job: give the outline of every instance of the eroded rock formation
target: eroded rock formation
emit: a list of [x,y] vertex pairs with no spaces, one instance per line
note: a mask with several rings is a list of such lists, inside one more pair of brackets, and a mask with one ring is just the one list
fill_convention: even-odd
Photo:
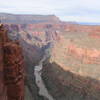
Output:
[[0,25],[0,100],[24,100],[24,63],[22,54],[20,45],[19,45],[17,41],[12,41],[8,38],[7,33],[7,32],[3,26],[4,25]]

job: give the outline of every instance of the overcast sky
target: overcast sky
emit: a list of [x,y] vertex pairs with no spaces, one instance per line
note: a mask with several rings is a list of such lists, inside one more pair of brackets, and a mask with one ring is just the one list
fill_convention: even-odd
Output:
[[93,22],[100,23],[100,0],[0,0],[0,12],[14,13],[17,14],[46,14],[44,15],[49,14],[54,14],[60,17],[61,20],[69,21],[86,22]]

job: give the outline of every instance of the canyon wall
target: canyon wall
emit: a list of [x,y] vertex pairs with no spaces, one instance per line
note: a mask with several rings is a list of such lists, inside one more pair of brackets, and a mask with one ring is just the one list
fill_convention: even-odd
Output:
[[54,100],[99,100],[100,96],[100,86],[99,88],[100,84],[100,81],[97,80],[93,78],[89,77],[85,77],[78,74],[74,73],[69,70],[65,70],[59,65],[55,62],[49,63],[51,62],[46,61],[44,64],[43,72],[42,73],[42,77],[50,94],[56,99]]
[[1,53],[0,58],[0,76],[1,74],[0,81],[0,99],[3,100],[24,100],[24,63],[20,45],[19,44],[17,41],[12,41],[8,38],[7,33],[7,31],[1,23],[0,28],[0,55]]
[[43,70],[42,77],[45,83],[48,90],[51,94],[56,100],[99,100],[100,96],[99,94],[100,92],[100,87],[99,89],[100,81],[100,71],[99,73],[100,67],[100,39],[99,37],[91,36],[91,34],[99,34],[99,28],[100,26],[90,26],[72,25],[67,25],[67,27],[64,26],[65,31],[60,31],[59,35],[60,37],[60,39],[55,41],[54,45],[51,51],[51,58],[44,62],[44,66]]

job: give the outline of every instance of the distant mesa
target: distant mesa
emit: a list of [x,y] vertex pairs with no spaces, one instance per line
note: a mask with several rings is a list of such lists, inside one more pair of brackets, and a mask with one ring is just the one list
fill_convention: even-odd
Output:
[[59,23],[60,21],[60,20],[57,16],[53,15],[33,15],[29,14],[31,15],[25,14],[12,14],[4,13],[0,13],[0,20],[2,20],[2,23],[10,23],[14,24],[12,23],[17,24],[27,24],[40,23],[48,23],[46,22],[53,23]]

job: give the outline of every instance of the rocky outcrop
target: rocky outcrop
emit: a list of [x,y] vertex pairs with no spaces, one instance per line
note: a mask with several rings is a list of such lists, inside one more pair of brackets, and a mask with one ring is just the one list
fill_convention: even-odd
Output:
[[1,56],[0,61],[0,76],[1,74],[0,80],[0,84],[3,84],[1,85],[0,86],[0,100],[24,100],[24,63],[22,54],[20,45],[19,45],[17,41],[12,41],[8,38],[7,33],[7,32],[3,26],[2,24],[0,27],[0,55],[1,53],[0,58]]

